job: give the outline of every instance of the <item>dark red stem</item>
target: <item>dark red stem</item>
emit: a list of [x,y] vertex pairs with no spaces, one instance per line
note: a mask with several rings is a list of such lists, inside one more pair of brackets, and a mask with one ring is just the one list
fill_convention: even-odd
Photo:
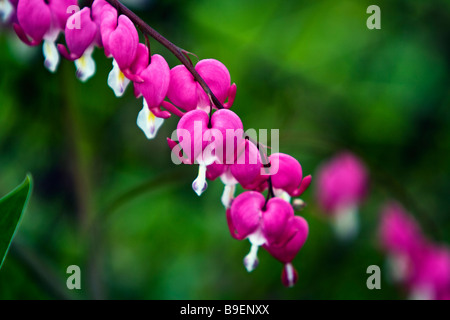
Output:
[[165,47],[186,67],[208,96],[213,104],[219,109],[223,109],[224,107],[211,90],[204,80],[198,73],[195,69],[191,62],[187,59],[185,55],[183,54],[184,50],[172,43],[151,27],[133,12],[125,6],[118,0],[105,0],[108,2],[118,10],[122,14],[128,17],[141,31],[143,33],[150,36],[160,43]]

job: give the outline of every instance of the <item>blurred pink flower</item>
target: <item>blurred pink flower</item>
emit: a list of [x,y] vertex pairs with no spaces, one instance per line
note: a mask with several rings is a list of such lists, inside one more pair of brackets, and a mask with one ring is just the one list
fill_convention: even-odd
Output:
[[360,159],[350,152],[342,152],[321,166],[318,170],[315,190],[318,203],[324,212],[332,217],[333,221],[333,225],[338,236],[343,239],[350,239],[356,235],[359,225],[357,213],[358,209],[368,192],[369,180],[367,169]]
[[448,247],[440,246],[433,243],[426,238],[416,220],[399,204],[395,202],[389,202],[383,206],[381,213],[381,218],[378,232],[380,244],[382,248],[388,256],[389,270],[392,280],[400,284],[407,290],[408,294],[411,299],[450,299],[450,251]]

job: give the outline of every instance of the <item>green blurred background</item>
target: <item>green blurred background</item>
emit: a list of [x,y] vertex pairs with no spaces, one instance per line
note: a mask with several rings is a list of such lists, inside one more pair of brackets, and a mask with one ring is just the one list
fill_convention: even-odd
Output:
[[[381,204],[388,199],[397,199],[418,219],[429,238],[439,243],[450,243],[449,174],[450,152],[450,2],[445,0],[426,1],[414,0],[367,1],[172,0],[168,1],[140,1],[144,5],[131,7],[147,22],[173,42],[202,58],[216,58],[227,66],[238,90],[233,110],[239,114],[246,128],[280,128],[280,150],[298,158],[305,174],[314,174],[321,163],[342,149],[351,150],[363,159],[371,171],[371,193],[361,209],[361,232],[356,240],[347,244],[337,242],[328,222],[317,208],[313,187],[303,195],[308,206],[301,213],[310,224],[310,236],[294,262],[300,275],[297,285],[289,290],[280,283],[281,264],[260,249],[260,266],[249,275],[242,266],[242,259],[249,249],[248,241],[235,241],[229,234],[221,201],[222,182],[212,182],[202,197],[197,197],[190,186],[197,173],[194,167],[173,165],[165,138],[176,126],[176,117],[165,122],[156,139],[149,142],[135,124],[142,100],[135,100],[130,87],[123,98],[116,98],[106,82],[112,62],[96,49],[97,74],[84,85],[76,80],[74,64],[64,60],[55,75],[44,69],[41,48],[25,48],[6,27],[0,33],[0,195],[4,195],[21,182],[28,171],[33,175],[35,183],[32,197],[10,252],[0,273],[0,299],[21,299],[105,298],[110,299],[403,299],[407,295],[388,282],[383,253],[378,248],[376,235]],[[73,263],[81,267],[82,289],[71,291],[66,288],[66,268]],[[366,268],[374,263],[382,267],[382,290],[368,290]],[[366,8],[373,3],[381,7],[381,30],[368,30]],[[172,67],[179,63],[163,48],[152,40],[152,51],[163,55]]]

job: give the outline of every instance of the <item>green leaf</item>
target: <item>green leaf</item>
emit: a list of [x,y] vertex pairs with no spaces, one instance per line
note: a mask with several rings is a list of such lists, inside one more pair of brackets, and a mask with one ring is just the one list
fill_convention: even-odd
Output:
[[26,207],[26,205],[31,194],[32,184],[32,177],[28,174],[25,180],[15,189],[4,197],[0,199],[0,270],[2,266],[21,219]]

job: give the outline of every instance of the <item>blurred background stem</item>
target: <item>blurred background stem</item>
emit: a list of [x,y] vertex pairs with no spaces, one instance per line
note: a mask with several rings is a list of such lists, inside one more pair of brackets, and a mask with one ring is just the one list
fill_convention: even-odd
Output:
[[77,81],[69,67],[69,63],[62,63],[62,72],[59,73],[61,77],[62,86],[62,103],[65,107],[65,119],[66,135],[69,153],[70,169],[74,186],[81,241],[86,247],[87,259],[86,264],[88,281],[88,288],[93,299],[105,299],[105,294],[102,283],[100,269],[102,256],[101,251],[102,242],[100,232],[96,225],[90,226],[91,223],[95,221],[95,207],[93,199],[92,186],[92,172],[90,154],[90,140],[86,136],[85,127],[83,123],[83,117],[77,96],[77,91],[75,87],[75,81]]

